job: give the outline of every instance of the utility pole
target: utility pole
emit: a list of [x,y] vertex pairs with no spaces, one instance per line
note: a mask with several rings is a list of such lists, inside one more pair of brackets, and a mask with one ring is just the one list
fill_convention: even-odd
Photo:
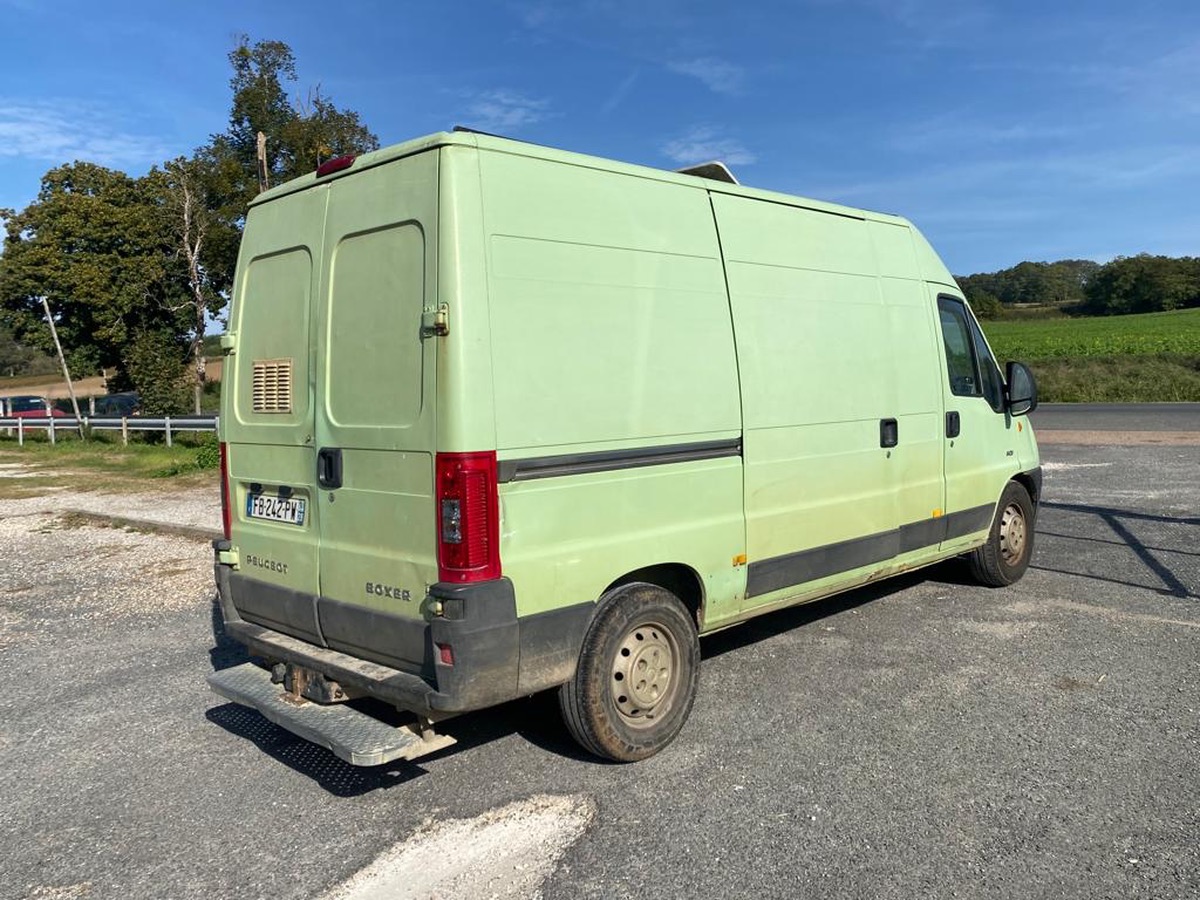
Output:
[[42,295],[41,300],[64,375],[70,397],[80,436],[83,437],[82,423],[78,404],[60,342],[57,333],[47,298]]
[[266,152],[266,135],[261,131],[257,133],[256,147],[257,170],[260,193],[265,191],[270,187],[269,182]]

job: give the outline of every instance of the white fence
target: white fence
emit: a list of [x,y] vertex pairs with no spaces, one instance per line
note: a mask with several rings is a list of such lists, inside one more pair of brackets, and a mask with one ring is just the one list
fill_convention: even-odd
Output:
[[216,432],[218,416],[200,416],[156,417],[146,416],[124,417],[48,417],[0,417],[0,428],[4,428],[9,435],[16,433],[19,444],[23,445],[26,432],[32,429],[45,430],[51,443],[56,443],[58,433],[63,431],[78,432],[81,426],[89,431],[121,431],[123,444],[127,444],[130,431],[156,431],[165,432],[167,446],[171,446],[174,434],[181,432]]

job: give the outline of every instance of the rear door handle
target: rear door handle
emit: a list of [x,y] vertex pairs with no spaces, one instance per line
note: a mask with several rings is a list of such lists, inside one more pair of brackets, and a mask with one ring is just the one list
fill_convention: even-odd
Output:
[[959,436],[961,427],[959,411],[948,411],[946,414],[946,438],[955,438]]
[[331,490],[341,488],[343,471],[342,464],[342,454],[340,448],[323,448],[318,451],[317,464],[317,476],[318,484],[321,488]]
[[880,420],[880,446],[883,448],[889,448],[897,446],[898,442],[898,423],[896,419],[892,418]]

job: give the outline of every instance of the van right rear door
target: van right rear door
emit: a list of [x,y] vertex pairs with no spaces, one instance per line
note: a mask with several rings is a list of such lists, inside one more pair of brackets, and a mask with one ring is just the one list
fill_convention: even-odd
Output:
[[329,647],[411,672],[431,673],[421,604],[438,575],[434,483],[436,351],[440,340],[422,337],[422,315],[437,306],[436,255],[439,152],[435,148],[331,181],[324,237],[324,275],[317,312],[315,460],[318,483],[320,598],[318,605],[321,631]]

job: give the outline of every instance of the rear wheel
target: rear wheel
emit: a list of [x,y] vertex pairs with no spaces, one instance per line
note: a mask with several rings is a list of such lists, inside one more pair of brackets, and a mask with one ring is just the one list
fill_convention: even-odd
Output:
[[969,561],[973,576],[983,584],[996,587],[1007,586],[1020,579],[1028,567],[1033,549],[1034,529],[1034,508],[1029,492],[1017,482],[1009,482],[1001,498],[987,542],[970,554]]
[[634,761],[649,757],[669,744],[677,736],[693,705],[698,680],[700,652],[696,627],[680,600],[661,587],[640,582],[615,589],[601,599],[582,646],[576,673],[560,690],[559,700],[563,718],[572,736],[586,749],[596,755],[618,761]]

